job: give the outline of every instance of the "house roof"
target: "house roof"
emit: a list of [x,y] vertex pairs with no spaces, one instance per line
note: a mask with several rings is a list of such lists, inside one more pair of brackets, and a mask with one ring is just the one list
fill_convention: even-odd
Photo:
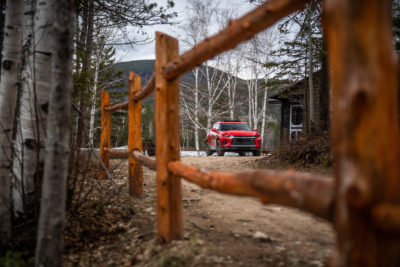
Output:
[[[308,77],[305,77],[304,79],[288,84],[278,87],[269,91],[268,97],[269,102],[283,101],[287,101],[291,98],[298,98],[303,96],[304,92],[308,85]],[[316,72],[314,72],[314,77],[322,75],[320,70]]]

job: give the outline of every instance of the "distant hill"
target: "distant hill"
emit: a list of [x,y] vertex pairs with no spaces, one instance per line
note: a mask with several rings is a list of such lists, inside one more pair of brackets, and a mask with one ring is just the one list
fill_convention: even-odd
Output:
[[[155,60],[134,60],[136,61],[131,61],[116,63],[114,67],[117,70],[123,70],[122,78],[125,84],[124,87],[111,89],[108,91],[113,92],[127,92],[128,90],[129,72],[131,71],[141,76],[142,80],[142,87],[144,87],[154,71]],[[180,78],[187,81],[194,81],[194,75],[189,72]],[[151,97],[145,99],[144,102],[147,103],[152,103],[154,99],[152,95]]]
[[[129,75],[129,71],[132,71],[142,77],[142,87],[146,84],[148,79],[150,78],[154,70],[155,60],[137,60],[135,61],[131,61],[116,63],[115,65],[115,69],[118,70],[122,69],[124,71],[123,76],[125,83],[125,87],[115,89],[110,91],[118,92],[122,92],[127,91],[128,79]],[[180,81],[188,84],[194,84],[194,76],[191,71],[181,76]],[[200,84],[206,84],[205,78],[200,75]],[[211,67],[210,68],[211,73],[214,71],[223,72],[219,70]],[[239,84],[245,84],[245,80],[239,79]]]
[[[126,85],[124,87],[108,90],[111,92],[128,92],[128,84],[129,70],[134,72],[142,77],[142,87],[145,86],[148,80],[151,76],[154,70],[155,60],[138,60],[132,61],[122,62],[115,64],[115,70],[123,70],[122,76]],[[246,81],[242,79],[238,78],[238,86],[236,95],[238,103],[247,99],[248,99],[248,92],[246,88]],[[180,77],[180,82],[185,84],[191,87],[194,85],[195,78],[192,72],[190,71]],[[243,103],[244,104],[236,106],[236,114],[244,117],[247,113],[248,105]],[[199,85],[205,87],[206,83],[205,77],[200,72],[199,81]],[[145,99],[143,103],[149,104],[153,103],[154,99],[154,94],[150,97]],[[218,72],[223,73],[221,70],[210,67],[209,66],[211,75],[214,71]],[[218,102],[223,105],[227,101],[223,95]],[[203,65],[202,68],[206,68]],[[260,83],[262,82],[260,79]]]
[[[125,82],[125,87],[119,88],[111,91],[115,91],[122,92],[127,91],[128,80],[129,76],[129,72],[131,71],[137,74],[142,77],[142,86],[145,86],[148,80],[151,76],[154,70],[155,60],[138,60],[134,61],[122,62],[115,64],[115,69],[118,70],[123,69],[123,78]],[[188,72],[181,77],[181,81],[193,83],[194,81],[194,77],[192,73]]]

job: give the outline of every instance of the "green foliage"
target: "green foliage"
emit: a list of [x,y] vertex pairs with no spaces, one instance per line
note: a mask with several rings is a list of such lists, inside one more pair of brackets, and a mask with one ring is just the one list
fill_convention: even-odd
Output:
[[273,133],[272,146],[274,149],[278,147],[280,143],[280,123],[271,122],[267,124],[267,127],[273,130]]
[[[120,146],[127,145],[128,129],[128,114],[127,110],[117,110],[119,111],[112,112],[111,119],[111,147],[115,146],[116,147]],[[110,98],[114,96],[115,95],[111,93]]]
[[155,139],[155,134],[154,130],[155,128],[154,115],[155,117],[154,105],[144,103],[142,106],[142,136],[144,140],[150,139],[150,140],[154,141]]
[[186,266],[186,262],[184,258],[176,256],[172,256],[168,255],[164,257],[160,265],[160,266],[165,267],[173,267]]
[[22,254],[19,252],[7,251],[4,257],[0,257],[0,267],[17,267],[32,266],[34,262],[33,258],[27,259],[27,260],[23,258]]
[[274,134],[274,140],[275,140],[279,141],[280,127],[280,123],[278,122],[273,122],[271,121],[266,123],[266,127],[272,130]]
[[400,54],[400,1],[398,0],[394,0],[393,3],[392,9],[393,11],[392,15],[393,23],[393,27],[394,37],[395,47],[398,54]]

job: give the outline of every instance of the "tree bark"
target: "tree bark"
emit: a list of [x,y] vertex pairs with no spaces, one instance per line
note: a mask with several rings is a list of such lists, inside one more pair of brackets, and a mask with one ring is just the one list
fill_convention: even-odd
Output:
[[80,111],[78,121],[78,125],[76,141],[77,147],[79,148],[83,146],[85,142],[85,121],[87,117],[87,109],[86,105],[87,101],[86,96],[87,89],[89,86],[89,74],[90,62],[93,46],[93,31],[94,9],[94,0],[85,0],[85,5],[84,8],[88,9],[84,11],[84,16],[88,16],[84,20],[83,27],[87,26],[87,29],[82,29],[81,36],[81,40],[84,39],[85,41],[85,45],[84,54],[82,62],[82,67],[80,75],[80,105],[79,109]]
[[[4,36],[5,28],[5,23],[6,5],[6,0],[5,2],[4,0],[0,2],[0,28],[0,50],[3,51]],[[3,53],[0,53],[0,62],[2,62],[2,59]],[[1,66],[0,68],[0,82],[1,80]]]
[[36,266],[62,266],[63,244],[63,235],[65,220],[66,187],[68,168],[68,161],[70,149],[70,125],[64,122],[70,121],[70,110],[73,86],[72,69],[72,60],[74,25],[74,10],[73,0],[48,0],[49,8],[47,11],[53,16],[51,20],[53,28],[53,33],[52,52],[53,50],[51,69],[51,83],[49,95],[49,113],[47,127],[47,136],[45,152],[45,163],[39,226],[35,262]]
[[94,127],[95,123],[96,107],[97,94],[98,80],[100,68],[100,64],[102,63],[103,59],[101,52],[102,52],[102,44],[99,44],[97,48],[95,50],[95,65],[93,83],[93,88],[91,94],[92,94],[91,101],[90,115],[89,132],[88,142],[90,147],[93,147],[94,137]]
[[[26,0],[24,3],[24,19],[22,45],[23,43],[22,56],[23,62],[21,70],[19,99],[17,101],[18,104],[16,110],[15,129],[14,155],[13,160],[12,173],[14,180],[12,190],[14,213],[21,212],[29,210],[26,206],[27,201],[25,201],[26,191],[30,192],[34,192],[33,181],[27,182],[22,179],[24,167],[23,162],[24,139],[22,135],[21,122],[21,112],[27,112],[34,104],[32,95],[34,94],[34,81],[33,77],[34,73],[34,13],[36,1],[32,0]],[[30,210],[37,214],[38,207],[36,205]],[[30,98],[33,101],[29,102]]]
[[1,72],[2,76],[0,84],[0,142],[1,146],[0,155],[0,235],[0,246],[7,244],[11,236],[11,222],[10,177],[12,150],[12,143],[13,127],[18,87],[22,37],[22,25],[24,5],[22,0],[10,0],[6,2],[8,7],[5,22],[4,50],[1,67]]
[[335,160],[336,194],[335,225],[337,236],[337,247],[331,266],[400,266],[400,245],[398,234],[380,228],[372,221],[373,208],[383,205],[400,206],[400,196],[399,133],[397,111],[398,62],[393,45],[390,8],[392,0],[338,0],[326,2],[324,27],[328,43],[329,58],[332,92],[332,134],[333,152]]
[[[263,104],[262,109],[262,115],[261,132],[261,138],[262,143],[261,148],[263,149],[265,145],[264,135],[265,131],[265,127],[266,113],[268,97],[268,87],[265,85],[264,92]],[[266,78],[265,83],[266,84],[267,83],[267,79]]]
[[308,30],[307,34],[308,40],[308,62],[309,94],[309,120],[310,120],[308,132],[311,133],[314,131],[315,127],[314,96],[314,90],[313,75],[314,70],[313,66],[314,62],[313,57],[313,51],[312,34],[311,15],[312,9],[311,11],[311,6],[309,6],[307,12],[307,18]]
[[195,83],[194,92],[195,101],[194,106],[195,104],[194,111],[194,119],[195,121],[194,126],[195,142],[195,146],[198,156],[200,152],[199,151],[200,147],[199,146],[199,70],[197,67],[194,71],[193,69],[193,73],[195,77]]
[[29,211],[29,206],[33,203],[36,189],[35,183],[40,184],[43,172],[42,168],[44,159],[41,151],[44,147],[46,120],[48,109],[48,101],[49,79],[52,51],[50,46],[51,42],[51,29],[50,22],[51,18],[48,11],[49,6],[46,0],[38,0],[36,4],[36,9],[34,21],[34,43],[33,86],[28,82],[24,85],[20,101],[19,125],[22,147],[16,150],[16,157],[20,162],[15,161],[13,167],[15,175],[13,193],[14,212],[16,213]]

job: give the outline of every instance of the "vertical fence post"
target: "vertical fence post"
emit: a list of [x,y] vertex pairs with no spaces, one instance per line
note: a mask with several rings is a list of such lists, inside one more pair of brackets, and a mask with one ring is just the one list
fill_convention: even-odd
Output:
[[332,139],[335,162],[336,194],[335,228],[337,233],[337,247],[332,266],[400,266],[400,244],[398,235],[386,230],[380,229],[375,224],[375,207],[384,204],[400,207],[400,180],[397,87],[398,87],[397,58],[393,48],[393,43],[390,8],[392,0],[337,0],[335,1],[325,1],[325,11],[324,26],[328,42],[332,92]]
[[173,239],[181,237],[182,228],[181,182],[179,177],[174,176],[168,172],[167,166],[168,162],[180,159],[179,148],[180,144],[179,103],[179,79],[167,80],[162,73],[162,66],[172,60],[179,56],[178,41],[174,38],[162,33],[156,32],[156,51],[155,74],[155,102],[156,112],[155,116],[156,128],[156,150],[157,172],[157,220],[158,240],[161,242],[168,242]]
[[[109,95],[105,90],[101,90],[101,125],[100,148],[100,157],[101,159],[104,163],[107,168],[108,168],[109,164],[109,159],[110,157],[109,152],[105,151],[104,148],[109,148],[110,146],[110,142],[111,120],[111,111],[107,111],[103,109],[109,106]],[[105,179],[106,177],[106,173],[102,166],[101,167],[100,165],[98,178],[101,179]]]
[[142,165],[137,162],[134,158],[132,153],[134,149],[142,150],[142,144],[141,121],[141,101],[134,101],[133,98],[134,95],[141,90],[141,77],[132,72],[129,72],[129,89],[128,112],[128,141],[129,163],[129,194],[132,196],[138,196],[142,195],[143,191],[143,170]]

